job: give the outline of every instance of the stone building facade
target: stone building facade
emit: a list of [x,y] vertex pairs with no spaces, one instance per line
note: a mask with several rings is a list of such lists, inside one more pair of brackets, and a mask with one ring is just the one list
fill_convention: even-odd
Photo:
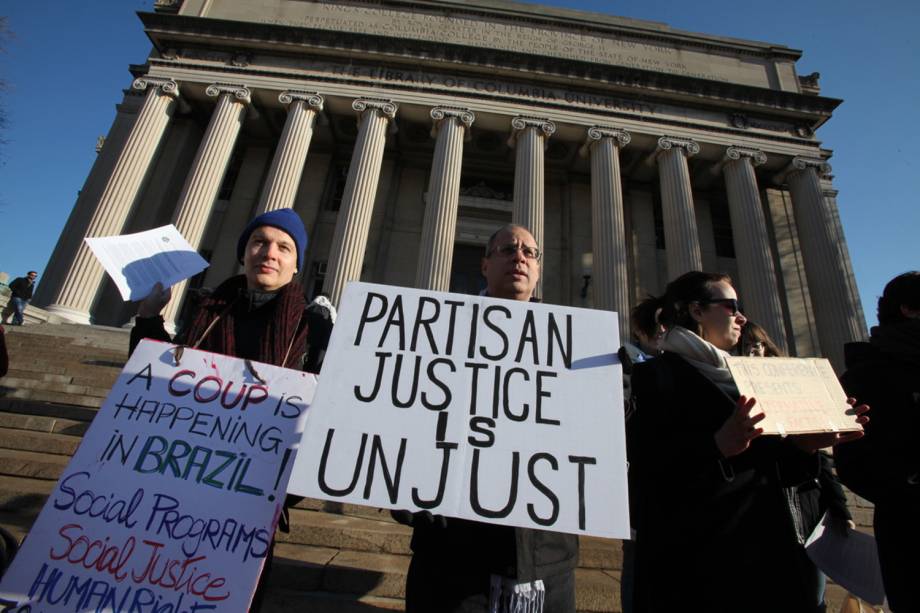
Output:
[[820,95],[817,75],[799,76],[795,67],[801,53],[785,46],[678,31],[662,24],[497,0],[156,0],[154,12],[138,14],[154,47],[145,64],[130,66],[134,77],[46,270],[36,303],[73,321],[123,326],[133,314],[82,242],[83,237],[128,233],[172,222],[211,263],[210,269],[175,290],[165,317],[176,321],[188,286],[212,287],[237,270],[234,241],[249,218],[265,210],[292,206],[303,218],[311,239],[302,276],[308,292],[327,291],[335,302],[350,279],[472,293],[480,289],[479,259],[488,236],[498,225],[512,221],[529,226],[545,253],[541,295],[547,302],[626,311],[647,293],[659,294],[668,280],[692,268],[727,272],[734,276],[747,313],[793,355],[826,355],[840,368],[843,342],[865,337],[865,324],[838,215],[827,151],[815,135],[841,101]]

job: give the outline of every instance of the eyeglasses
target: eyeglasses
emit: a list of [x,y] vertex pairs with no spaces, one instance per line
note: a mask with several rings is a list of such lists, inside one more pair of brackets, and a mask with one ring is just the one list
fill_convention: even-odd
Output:
[[539,260],[541,257],[542,253],[539,248],[516,243],[509,243],[494,248],[487,253],[487,257],[496,252],[505,257],[511,257],[517,253],[520,249],[526,259]]
[[700,304],[717,304],[727,309],[730,315],[734,316],[740,313],[742,310],[740,303],[737,299],[714,299],[710,300],[701,301]]

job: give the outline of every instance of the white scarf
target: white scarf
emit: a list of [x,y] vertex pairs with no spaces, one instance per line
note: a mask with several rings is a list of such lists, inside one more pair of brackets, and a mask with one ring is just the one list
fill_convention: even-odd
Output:
[[682,357],[715,384],[732,397],[736,396],[738,392],[726,359],[729,355],[726,351],[719,349],[696,334],[680,326],[675,326],[669,330],[664,337],[661,346],[663,350],[675,353]]

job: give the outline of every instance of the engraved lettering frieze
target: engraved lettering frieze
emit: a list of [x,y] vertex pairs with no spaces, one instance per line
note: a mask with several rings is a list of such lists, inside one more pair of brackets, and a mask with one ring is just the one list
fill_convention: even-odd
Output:
[[[386,8],[307,2],[283,3],[272,15],[258,20],[262,23],[343,32],[352,32],[398,39],[409,39],[532,54],[702,78],[721,80],[769,88],[769,61],[762,58],[716,51],[674,47],[638,39],[628,39],[627,35],[565,31],[544,26],[519,24],[470,16],[457,16],[422,13]],[[219,6],[212,16],[252,20],[251,14],[229,4]]]

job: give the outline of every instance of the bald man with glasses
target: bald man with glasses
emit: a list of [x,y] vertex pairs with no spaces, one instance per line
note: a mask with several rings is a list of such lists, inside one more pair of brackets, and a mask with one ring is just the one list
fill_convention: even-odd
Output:
[[[578,539],[575,535],[484,523],[432,515],[424,512],[413,514],[410,521],[414,528],[412,543],[413,556],[407,577],[406,596],[406,613],[503,613],[520,610],[537,613],[575,613],[574,571],[578,560]],[[510,224],[499,229],[489,239],[481,265],[481,271],[486,280],[486,296],[528,302],[539,280],[541,252],[529,230],[521,226]],[[405,521],[409,517],[394,515]]]

